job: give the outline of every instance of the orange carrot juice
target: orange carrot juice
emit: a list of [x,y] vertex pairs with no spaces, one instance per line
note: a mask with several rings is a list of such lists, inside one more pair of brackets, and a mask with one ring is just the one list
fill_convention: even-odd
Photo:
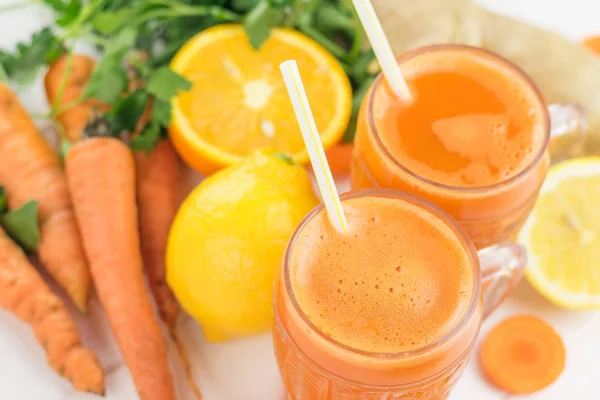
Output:
[[275,312],[274,341],[277,359],[290,400],[322,400],[402,398],[444,399],[461,372],[478,331],[482,316],[479,281],[479,266],[473,246],[449,218],[415,198],[390,192],[368,192],[341,196],[349,230],[343,234],[334,229],[322,207],[309,214],[294,234],[288,246],[283,267],[275,286]]
[[378,79],[365,99],[358,122],[352,173],[352,188],[387,187],[408,191],[432,201],[457,219],[479,248],[514,237],[532,208],[548,167],[549,116],[546,106],[535,86],[518,68],[502,58],[482,50],[464,46],[442,45],[417,50],[399,58],[399,64],[415,99],[409,104],[399,102],[382,79]]

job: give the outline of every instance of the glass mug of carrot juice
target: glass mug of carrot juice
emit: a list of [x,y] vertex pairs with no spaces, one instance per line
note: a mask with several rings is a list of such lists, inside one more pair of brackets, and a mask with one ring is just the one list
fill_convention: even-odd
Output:
[[397,99],[381,76],[376,80],[363,102],[357,126],[351,173],[352,189],[385,187],[407,191],[434,202],[456,219],[470,236],[477,249],[514,238],[533,206],[549,165],[549,139],[572,130],[583,123],[583,115],[575,105],[552,105],[552,130],[549,110],[534,83],[517,67],[505,59],[481,49],[459,45],[437,45],[414,50],[399,58],[398,62],[414,97],[408,105]]
[[348,222],[347,233],[340,233],[333,228],[321,204],[304,218],[291,237],[274,288],[275,321],[273,331],[275,353],[289,400],[444,400],[461,374],[470,354],[483,318],[499,303],[521,277],[526,255],[520,245],[506,242],[477,252],[468,236],[447,214],[432,203],[395,190],[377,189],[353,192],[340,196]]

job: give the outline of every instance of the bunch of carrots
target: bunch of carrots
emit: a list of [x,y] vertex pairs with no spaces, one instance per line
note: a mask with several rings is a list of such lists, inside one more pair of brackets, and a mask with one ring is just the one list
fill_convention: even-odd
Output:
[[[168,232],[178,206],[179,159],[167,139],[161,139],[151,151],[133,152],[125,142],[93,125],[96,118],[111,107],[93,99],[77,103],[96,63],[86,56],[72,55],[69,61],[64,56],[53,62],[45,76],[46,93],[50,104],[67,107],[56,116],[57,124],[71,145],[62,165],[58,154],[44,138],[9,87],[0,83],[0,183],[5,187],[9,208],[16,208],[31,200],[38,201],[41,238],[35,253],[52,278],[62,287],[80,312],[85,313],[92,283],[105,310],[113,333],[132,376],[141,400],[175,400],[173,381],[168,364],[166,346],[144,279],[145,265],[151,291],[163,320],[180,349],[175,330],[179,309],[176,301],[165,281],[164,255]],[[53,294],[19,247],[0,229],[0,305],[31,325],[47,354],[50,365],[78,390],[104,394],[102,370],[94,354],[82,347],[77,329],[60,298]],[[199,399],[199,391],[193,386]]]

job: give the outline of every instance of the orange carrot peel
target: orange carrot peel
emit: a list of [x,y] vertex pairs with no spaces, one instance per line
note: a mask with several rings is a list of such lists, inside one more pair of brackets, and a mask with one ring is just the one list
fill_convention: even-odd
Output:
[[36,270],[30,263],[23,251],[9,237],[0,227],[0,307],[4,308],[32,327],[39,343],[44,347],[50,366],[62,376],[69,380],[76,390],[104,395],[104,380],[101,367],[95,355],[82,345],[79,333],[73,321],[61,299],[53,293]]
[[118,139],[106,137],[96,137],[81,141],[73,146],[66,157],[66,171],[76,214],[98,295],[106,313],[113,333],[129,369],[141,400],[174,400],[175,396],[171,373],[168,362],[166,348],[158,320],[153,311],[150,297],[145,285],[139,237],[134,158],[128,146]]
[[66,180],[59,157],[37,128],[12,91],[5,85],[0,82],[0,161],[0,184],[6,188],[9,208],[17,209],[30,200],[39,201],[39,218],[41,237],[37,250],[39,258],[50,274],[65,291],[80,311],[86,312],[91,280],[88,264],[84,252],[72,207]]

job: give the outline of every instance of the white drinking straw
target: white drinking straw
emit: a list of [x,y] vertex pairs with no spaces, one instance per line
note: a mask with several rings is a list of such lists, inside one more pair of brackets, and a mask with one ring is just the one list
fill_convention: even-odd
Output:
[[411,101],[412,96],[395,58],[392,50],[370,0],[353,0],[354,6],[380,65],[386,79],[392,89],[399,99],[407,102]]
[[293,59],[280,64],[280,69],[282,73],[308,153],[318,185],[322,197],[330,220],[335,229],[343,233],[347,233],[347,222],[335,184],[332,174],[327,161],[323,147],[301,78],[296,62]]

